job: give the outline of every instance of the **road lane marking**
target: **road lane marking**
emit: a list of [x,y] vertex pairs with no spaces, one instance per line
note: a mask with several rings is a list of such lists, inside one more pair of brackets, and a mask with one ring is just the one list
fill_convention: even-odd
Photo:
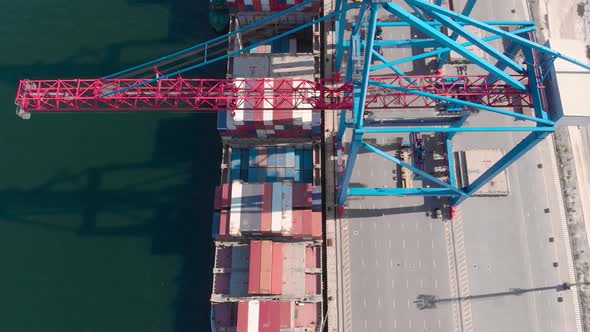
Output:
[[420,283],[420,287],[422,290],[423,286],[423,281],[421,278]]
[[379,328],[382,328],[382,320],[379,320]]
[[366,300],[367,299],[363,298],[363,306],[366,310]]
[[407,303],[408,308],[410,308],[410,301],[408,298]]
[[388,242],[389,248],[390,250],[392,247],[392,242],[390,238]]
[[393,266],[393,262],[391,258],[390,260],[390,267],[392,270]]
[[365,264],[364,257],[361,258],[361,263],[364,268]]
[[[391,288],[393,289],[395,286],[395,280],[392,279],[391,282]],[[395,299],[394,302],[395,304]]]
[[406,279],[406,288],[409,288],[409,281],[410,280]]
[[432,239],[431,244],[432,249],[434,249],[434,239],[433,241]]
[[412,321],[411,320],[407,321],[409,322],[409,327],[411,330],[412,326]]
[[378,307],[380,308],[382,305],[380,297],[378,300]]
[[405,223],[401,223],[401,231],[404,232],[405,225],[403,224]]
[[376,281],[377,286],[376,284],[376,288],[380,288],[380,281],[378,278]]
[[397,326],[397,320],[394,320],[394,327],[396,330]]
[[420,240],[417,240],[417,247],[419,250],[420,246]]
[[435,280],[435,289],[439,288],[438,287],[438,282],[436,278]]
[[421,269],[422,265],[421,260],[420,258],[418,261],[418,268]]
[[436,270],[437,266],[436,262],[433,258],[433,269]]
[[374,240],[374,247],[376,250],[377,246],[377,240]]
[[402,246],[405,250],[405,238],[402,242]]
[[364,320],[365,329],[367,329],[367,320]]

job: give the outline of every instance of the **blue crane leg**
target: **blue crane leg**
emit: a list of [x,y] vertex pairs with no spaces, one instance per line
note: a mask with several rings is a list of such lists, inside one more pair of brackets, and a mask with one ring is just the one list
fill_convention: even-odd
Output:
[[461,189],[454,187],[447,183],[419,169],[411,165],[406,163],[399,159],[394,157],[383,151],[365,142],[362,142],[362,146],[367,149],[397,164],[410,170],[415,173],[420,175],[425,178],[446,188],[460,195],[466,195]]
[[481,40],[459,25],[454,21],[440,14],[431,11],[432,16],[438,20],[443,23],[455,32],[451,38],[456,34],[463,36],[464,38],[480,48],[484,51],[489,54],[495,58],[505,66],[507,66],[519,73],[524,73],[524,68],[505,55]]
[[[530,21],[481,21],[489,25],[506,26],[534,26],[534,22]],[[411,26],[406,22],[385,22],[381,21],[376,23],[378,27],[404,27]],[[440,22],[432,21],[428,21],[423,23],[436,27],[440,27],[442,25]],[[459,22],[455,22],[462,26],[471,26],[471,23]],[[353,26],[357,25],[353,22]]]
[[[470,196],[478,190],[526,153],[532,149],[537,144],[550,134],[550,132],[541,132],[532,132],[493,165],[479,177],[469,184],[464,190]],[[458,197],[451,200],[451,205],[455,206],[461,203],[468,197],[463,196],[462,197]]]
[[445,127],[419,127],[405,128],[391,127],[387,128],[379,127],[380,128],[372,127],[365,127],[357,131],[362,133],[405,133],[418,132],[445,133],[468,132],[519,132],[523,131],[530,132],[551,132],[553,131],[552,127],[518,127],[463,127],[459,128]]
[[351,187],[348,191],[348,196],[391,196],[395,195],[400,196],[459,196],[459,194],[451,190],[444,188],[367,188]]
[[345,4],[345,0],[337,0],[335,9],[340,11],[340,15],[335,19],[336,42],[336,47],[335,68],[337,72],[340,71],[342,63],[342,59],[344,55],[344,34],[346,23],[346,11],[343,11],[341,7]]
[[590,71],[590,65],[586,64],[566,55],[560,53],[549,48],[531,41],[525,38],[519,36],[514,32],[508,32],[485,23],[475,20],[463,15],[454,12],[441,7],[436,6],[421,0],[408,0],[420,7],[427,8],[445,15],[454,19],[469,23],[478,28],[498,35],[518,43],[524,46],[536,49],[541,52],[553,55]]
[[523,51],[524,56],[527,63],[527,74],[529,82],[530,92],[531,97],[535,114],[536,117],[542,119],[548,119],[548,115],[543,106],[543,102],[539,87],[542,82],[539,82],[540,78],[537,74],[539,69],[538,67],[534,66],[534,59],[533,50],[529,48],[524,48]]
[[[371,65],[373,52],[373,45],[375,37],[376,28],[376,24],[379,8],[379,4],[371,4],[370,10],[370,14],[368,31],[366,35],[367,39],[364,55],[364,60],[360,86],[360,91],[353,96],[354,103],[358,103],[358,113],[355,113],[355,125],[357,129],[363,128],[363,119],[365,107],[366,95],[369,78],[369,70]],[[354,81],[355,87],[356,87],[358,83]]]
[[[476,0],[468,0],[464,7],[462,11],[462,14],[468,16],[471,12],[476,2]],[[440,68],[441,68],[443,64],[447,61],[450,54],[449,52],[445,52],[440,55],[439,60],[437,65],[439,69]],[[454,31],[450,38],[457,41],[458,35],[457,31]]]
[[454,156],[452,146],[452,139],[447,136],[445,140],[445,144],[447,160],[448,164],[447,165],[448,168],[447,171],[449,178],[449,184],[455,187],[457,187],[455,168]]
[[384,8],[401,19],[409,23],[418,30],[440,42],[444,46],[448,47],[488,72],[504,81],[515,88],[522,91],[526,91],[526,87],[521,83],[506,73],[500,70],[472,52],[459,45],[459,44],[436,29],[426,24],[400,7],[392,3],[384,3]]
[[362,140],[362,133],[358,133],[359,132],[353,131],[353,137],[351,143],[349,152],[345,167],[344,173],[339,185],[340,189],[338,200],[338,204],[342,205],[346,202],[350,181],[354,167],[355,163]]
[[[521,45],[513,42],[511,42],[506,49],[504,53],[504,54],[512,59],[514,59],[514,58],[518,52],[522,47]],[[488,84],[492,84],[498,80],[496,77],[491,76],[487,78],[486,83]],[[503,70],[507,67],[506,66],[503,62],[499,61],[498,61],[495,66]]]
[[[439,54],[450,51],[450,49],[445,47],[446,48],[440,48],[436,50],[419,54],[412,56],[399,59],[382,64],[371,67],[371,71],[379,70],[386,67],[390,65],[395,65],[411,61],[413,61],[438,55]],[[527,32],[534,31],[534,27],[528,26],[514,31],[514,33],[523,33]],[[502,38],[501,36],[496,35],[483,38],[482,41],[490,41]],[[470,42],[466,42],[459,45],[463,47],[474,45]]]
[[499,114],[511,116],[515,118],[526,120],[534,121],[538,123],[549,125],[553,125],[554,121],[540,119],[522,114],[517,113],[503,110],[485,105],[475,103],[454,98],[447,97],[423,91],[413,89],[409,89],[401,87],[375,81],[370,81],[370,84],[399,91],[402,91],[410,94],[414,94],[419,95],[430,98],[436,100],[440,100],[450,102],[461,105],[471,107],[478,109],[484,110]]

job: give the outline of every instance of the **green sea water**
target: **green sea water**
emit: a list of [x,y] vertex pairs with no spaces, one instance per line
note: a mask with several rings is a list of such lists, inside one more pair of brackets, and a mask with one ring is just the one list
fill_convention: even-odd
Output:
[[[21,120],[15,115],[13,101],[18,78],[100,77],[215,36],[208,26],[207,0],[96,0],[29,0],[24,1],[2,1],[0,13],[0,37],[2,41],[0,66],[0,332],[64,332],[206,331],[209,327],[209,298],[211,287],[212,244],[210,238],[210,223],[213,193],[219,174],[220,146],[213,115],[156,113],[128,114],[33,114],[30,121]],[[203,77],[224,77],[224,63],[192,74]]]

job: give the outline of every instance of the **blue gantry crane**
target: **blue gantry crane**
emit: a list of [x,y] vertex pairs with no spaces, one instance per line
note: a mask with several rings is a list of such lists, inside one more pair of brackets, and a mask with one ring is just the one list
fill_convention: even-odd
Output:
[[[553,60],[560,58],[590,71],[590,66],[537,43],[534,36],[535,23],[528,21],[481,21],[468,17],[477,1],[469,0],[459,13],[441,7],[441,1],[404,0],[405,7],[393,2],[377,0],[348,1],[336,0],[335,10],[306,23],[262,41],[228,52],[228,41],[237,34],[260,29],[286,15],[307,5],[314,0],[307,0],[288,9],[267,16],[249,25],[208,41],[155,60],[98,79],[44,80],[21,80],[16,99],[17,113],[26,119],[30,112],[132,110],[216,111],[231,108],[239,98],[266,98],[270,96],[296,95],[317,110],[341,109],[337,140],[339,147],[344,146],[345,130],[352,130],[345,168],[338,178],[338,204],[343,205],[349,195],[413,195],[450,197],[450,205],[458,205],[555,130],[555,120],[548,111],[542,85]],[[184,73],[246,52],[321,22],[334,19],[334,64],[339,82],[332,78],[298,85],[289,90],[256,91],[251,95],[238,94],[232,79],[187,79],[179,76]],[[452,171],[454,167],[452,140],[455,134],[471,132],[528,132],[527,136],[467,187],[459,187]],[[393,133],[444,133],[449,179],[444,181],[364,141],[364,134],[389,134]],[[438,186],[419,188],[362,188],[349,186],[360,147],[406,168]],[[480,75],[444,75],[437,71],[421,75],[408,75],[398,68],[399,64],[435,57],[437,70],[447,62],[450,52],[455,52],[485,73]],[[416,108],[428,108],[444,112],[450,116],[433,119],[408,119],[373,123],[364,120],[369,110],[411,110]],[[527,121],[529,126],[498,126],[472,127],[464,125],[468,117],[479,110]],[[382,31],[392,27],[409,27],[420,33],[419,37],[404,39],[385,39]],[[407,57],[388,59],[381,50],[389,48],[432,49]],[[501,39],[509,44],[502,51],[491,46],[490,42]],[[512,108],[523,105],[534,110],[532,116],[517,112]],[[473,51],[475,46],[496,61],[491,63]],[[347,14],[353,10],[359,12],[348,30]],[[485,31],[489,36],[477,37],[466,26]],[[518,63],[514,56],[522,50],[525,63]],[[379,11],[384,11],[393,19],[379,20]],[[376,75],[380,69],[388,69],[392,74]],[[501,27],[511,27],[509,32]],[[466,41],[458,42],[459,36]]]

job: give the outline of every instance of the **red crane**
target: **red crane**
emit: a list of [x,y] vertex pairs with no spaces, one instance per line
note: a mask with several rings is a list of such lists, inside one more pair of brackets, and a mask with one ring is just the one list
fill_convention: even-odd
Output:
[[[68,79],[46,80],[20,80],[15,103],[20,114],[26,115],[30,112],[56,112],[137,111],[160,110],[213,112],[240,108],[249,110],[280,109],[351,109],[353,104],[351,83],[338,84],[332,80],[314,81],[291,79],[197,79],[177,77],[170,79],[162,79],[154,82],[150,79]],[[529,94],[515,89],[501,81],[488,84],[486,75],[424,75],[422,76],[391,76],[371,77],[372,80],[396,86],[479,103],[490,106],[499,107],[531,106],[532,102]],[[367,94],[366,109],[388,109],[431,108],[437,104],[434,100],[407,92],[402,92],[370,85]],[[525,75],[514,76],[526,85],[527,80]]]

